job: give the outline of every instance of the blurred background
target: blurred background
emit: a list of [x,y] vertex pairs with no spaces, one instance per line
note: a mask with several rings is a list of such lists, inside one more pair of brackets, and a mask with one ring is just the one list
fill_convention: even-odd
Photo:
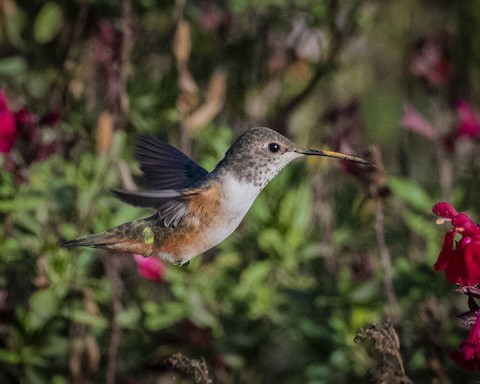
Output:
[[[445,200],[480,221],[480,28],[480,1],[396,0],[187,1],[121,0],[32,1],[2,0],[0,4],[0,316],[0,382],[7,383],[228,383],[477,383],[478,376],[461,370],[447,357],[469,333],[456,316],[468,310],[467,301],[433,269],[449,225],[436,225],[431,206]],[[307,147],[335,150],[364,157],[378,165],[374,170],[325,159],[310,159],[291,163],[261,194],[239,229],[221,245],[182,268],[89,249],[58,249],[57,242],[102,230],[151,213],[116,201],[109,190],[141,185],[140,172],[132,154],[137,133],[156,136],[183,150],[210,171],[239,133],[258,125],[269,126]]]

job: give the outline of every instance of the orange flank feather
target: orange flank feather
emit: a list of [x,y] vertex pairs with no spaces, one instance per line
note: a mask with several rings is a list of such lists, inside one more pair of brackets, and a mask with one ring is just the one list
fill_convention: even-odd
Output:
[[215,183],[200,192],[197,189],[188,200],[188,211],[189,213],[181,227],[164,239],[155,251],[155,253],[162,253],[171,255],[175,260],[181,260],[182,256],[186,248],[197,247],[202,247],[205,235],[205,231],[208,231],[209,227],[220,215],[220,205],[222,194],[221,188],[219,183]]

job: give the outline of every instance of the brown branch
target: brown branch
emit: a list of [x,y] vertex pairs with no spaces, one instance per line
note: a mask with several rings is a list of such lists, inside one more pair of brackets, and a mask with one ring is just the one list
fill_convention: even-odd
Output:
[[63,61],[63,68],[51,92],[51,96],[49,99],[49,104],[51,108],[58,109],[64,95],[69,82],[70,77],[75,67],[75,62],[80,52],[81,44],[80,40],[83,34],[85,28],[89,7],[89,1],[81,0],[79,3],[79,7],[76,19],[73,26],[70,40],[68,44],[68,49],[66,53],[65,58]]
[[106,274],[112,283],[113,309],[111,324],[111,335],[108,347],[107,367],[106,374],[106,384],[114,384],[118,359],[118,352],[121,340],[122,330],[118,319],[120,314],[122,311],[122,299],[124,287],[120,274],[121,266],[121,257],[113,252],[107,252],[104,256],[103,261]]
[[331,37],[331,46],[325,62],[318,64],[312,77],[309,82],[303,90],[283,104],[278,105],[275,109],[276,117],[269,123],[282,133],[287,133],[286,124],[288,118],[293,111],[310,96],[317,86],[320,80],[337,68],[339,55],[348,38],[356,31],[356,24],[353,19],[356,12],[360,5],[360,2],[353,6],[346,18],[348,20],[344,23],[346,27],[343,31],[339,29],[337,24],[338,0],[331,0],[327,8],[329,12],[328,18]]
[[299,93],[289,100],[283,105],[279,105],[275,110],[277,114],[273,120],[269,125],[283,133],[286,133],[285,124],[289,116],[315,89],[320,79],[321,79],[335,68],[336,64],[334,63],[335,59],[333,57],[328,62],[317,66],[314,74],[305,88]]

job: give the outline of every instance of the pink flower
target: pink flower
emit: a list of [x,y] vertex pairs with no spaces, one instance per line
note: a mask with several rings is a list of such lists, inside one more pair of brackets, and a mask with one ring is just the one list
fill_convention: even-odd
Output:
[[434,129],[430,122],[423,117],[420,113],[409,104],[404,104],[404,112],[400,124],[402,127],[428,139],[433,139],[435,134]]
[[480,372],[480,310],[477,314],[477,321],[472,327],[470,331],[467,339],[463,341],[459,344],[460,351],[455,351],[450,354],[450,357],[457,365],[466,370],[472,371],[476,370]]
[[[435,205],[431,211],[447,220],[451,220],[453,228],[446,233],[443,246],[437,261],[434,265],[435,271],[445,270],[446,280],[452,284],[459,284],[462,286],[474,286],[480,283],[480,227],[475,224],[466,214],[457,212],[449,203],[442,202]],[[460,241],[454,241],[457,234],[461,235]]]
[[165,272],[165,264],[159,259],[155,257],[145,257],[141,255],[135,254],[133,256],[135,261],[137,265],[137,270],[139,275],[145,279],[159,282],[163,281]]
[[457,137],[468,137],[472,138],[480,135],[480,123],[477,118],[470,104],[465,100],[458,100],[456,105],[458,116],[459,121],[457,127]]
[[11,149],[15,141],[17,132],[15,118],[14,113],[8,109],[8,104],[6,96],[1,89],[0,91],[0,153],[8,153]]
[[445,84],[452,78],[454,71],[453,65],[449,53],[449,36],[442,32],[436,32],[417,41],[411,54],[409,62],[409,69],[412,74],[424,80],[431,86],[440,86]]

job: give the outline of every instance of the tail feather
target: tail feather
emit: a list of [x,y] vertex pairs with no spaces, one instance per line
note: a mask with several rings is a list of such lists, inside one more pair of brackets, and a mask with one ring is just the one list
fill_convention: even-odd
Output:
[[151,226],[156,224],[156,215],[150,218],[132,222],[126,223],[103,232],[86,236],[76,239],[63,242],[58,245],[61,247],[89,247],[109,249],[121,252],[146,255],[147,256],[151,255],[154,249],[154,245],[155,237]]

